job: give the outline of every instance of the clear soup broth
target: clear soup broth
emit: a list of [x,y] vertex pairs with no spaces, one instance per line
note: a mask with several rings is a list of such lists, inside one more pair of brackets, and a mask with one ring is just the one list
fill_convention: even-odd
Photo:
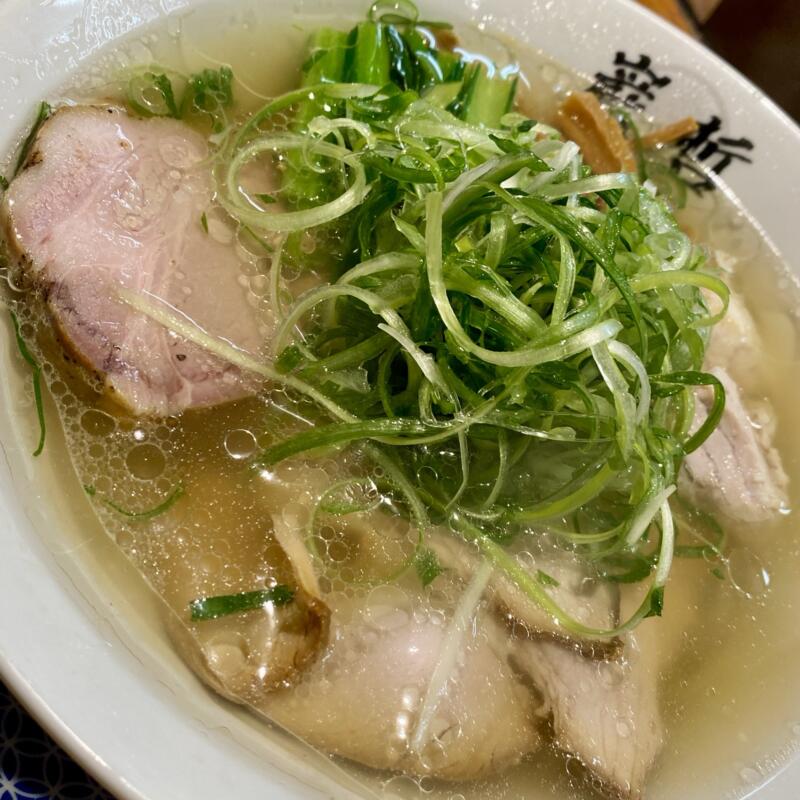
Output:
[[[129,617],[113,621],[137,650],[162,652],[152,669],[168,673],[182,695],[199,697],[202,690],[196,679],[164,655],[163,623],[199,595],[250,591],[255,582],[279,585],[291,579],[291,568],[272,536],[270,516],[307,513],[307,501],[358,464],[340,456],[311,459],[255,477],[243,465],[256,451],[274,442],[274,426],[298,427],[285,393],[276,388],[228,405],[153,421],[118,414],[74,363],[66,362],[40,307],[26,303],[13,266],[5,270],[10,288],[6,294],[42,367],[49,392],[47,403],[48,437],[43,456],[20,482],[21,491],[52,498],[53,507],[67,511],[68,529],[44,532],[48,545],[77,582],[106,588],[110,597],[123,597]],[[795,621],[800,599],[800,540],[794,514],[789,509],[769,525],[726,524],[731,542],[727,572],[721,581],[703,559],[678,559],[672,571],[660,631],[666,646],[659,664],[659,687],[666,742],[648,782],[647,798],[744,797],[794,754],[800,743],[800,694],[795,684],[800,638]],[[150,63],[187,73],[229,64],[235,76],[236,115],[246,116],[271,97],[296,87],[308,32],[329,20],[314,18],[275,21],[260,5],[239,0],[168,18],[135,39],[124,41],[83,68],[53,101],[77,103],[119,101],[117,74],[127,66]],[[704,244],[752,315],[763,342],[761,370],[749,385],[746,375],[735,374],[747,397],[772,403],[777,446],[790,479],[791,508],[797,507],[800,484],[800,433],[794,423],[800,379],[797,339],[798,294],[795,279],[742,209],[720,189],[698,196],[691,194],[679,218],[697,242]],[[447,800],[525,800],[599,797],[580,762],[548,744],[495,779],[454,783],[376,772],[340,759],[318,761],[334,782],[371,797]],[[347,541],[322,530],[317,543],[337,567],[325,588],[346,598],[368,596],[367,602],[413,614],[405,583],[384,587],[360,582],[364,559],[401,567],[413,546],[413,531],[396,519],[380,539],[355,555]],[[587,81],[538,53],[470,31],[457,31],[469,48],[518,61],[526,84],[521,101],[530,114],[550,123],[562,93]],[[297,752],[297,742],[208,692],[192,710],[203,719],[225,722],[247,748],[276,759],[275,742]],[[4,368],[14,377],[6,398],[5,442],[20,441],[26,453],[37,436],[28,372],[15,354],[9,325]],[[269,259],[242,242],[240,282],[252,306],[269,313]],[[135,521],[118,510],[155,508],[178,488],[186,494],[163,514]],[[446,609],[458,587],[447,584],[431,602]],[[231,231],[211,212],[210,236],[227,237]],[[284,276],[298,293],[310,277],[291,273]],[[221,657],[240,643],[220,640]],[[253,569],[241,570],[242,553]],[[96,499],[108,498],[117,508]]]

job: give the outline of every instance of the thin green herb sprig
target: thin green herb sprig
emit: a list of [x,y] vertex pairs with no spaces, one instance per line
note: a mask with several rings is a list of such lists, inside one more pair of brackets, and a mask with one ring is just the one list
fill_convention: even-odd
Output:
[[36,116],[33,124],[28,134],[22,144],[19,151],[13,174],[15,178],[23,168],[28,160],[40,129],[53,113],[51,106],[46,101],[42,101],[38,107]]
[[151,66],[136,70],[127,82],[126,95],[128,104],[135,113],[147,117],[169,117],[177,119],[202,119],[210,121],[213,133],[221,133],[229,123],[227,111],[233,105],[233,72],[229,67],[223,66],[216,70],[206,69],[188,76],[156,66]]
[[[134,511],[123,507],[114,501],[107,498],[99,498],[103,504],[117,513],[133,522],[141,522],[148,521],[165,513],[171,509],[179,499],[185,495],[185,490],[182,484],[177,484],[160,503],[150,508],[139,511]],[[96,487],[87,484],[84,489],[88,496],[93,497],[97,495]]]
[[29,349],[22,335],[20,325],[16,315],[12,310],[10,314],[14,330],[16,343],[20,354],[24,360],[31,368],[33,393],[39,427],[39,439],[36,447],[32,454],[36,458],[43,452],[46,435],[46,422],[41,384],[42,368]]

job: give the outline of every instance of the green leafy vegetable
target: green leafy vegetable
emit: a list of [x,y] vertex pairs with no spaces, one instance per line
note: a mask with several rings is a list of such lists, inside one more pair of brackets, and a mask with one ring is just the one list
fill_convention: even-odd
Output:
[[645,618],[653,616],[661,616],[663,611],[664,601],[664,591],[663,587],[660,587],[653,592],[652,593],[650,599],[650,606],[645,616]]
[[288,605],[294,598],[294,592],[288,587],[284,585],[278,585],[268,590],[256,591],[203,598],[192,601],[189,605],[191,621],[205,621],[260,608],[267,604],[278,606]]
[[172,83],[165,73],[148,71],[135,76],[129,81],[127,93],[128,102],[134,111],[144,116],[165,116],[179,119],[180,113],[176,102]]
[[705,420],[693,435],[684,441],[682,448],[684,454],[688,454],[698,449],[718,426],[725,407],[725,390],[723,384],[713,374],[694,371],[679,373],[673,373],[661,376],[658,380],[658,384],[663,385],[677,384],[684,386],[711,386],[714,393],[714,400]]
[[[485,125],[494,128],[499,127],[503,116],[512,109],[516,88],[516,78],[510,80],[507,76],[502,75],[480,62],[474,62],[466,67],[459,92],[449,106],[449,110],[468,123]],[[511,139],[491,135],[495,144],[502,143],[513,152],[525,152],[522,148]],[[500,149],[506,150],[501,144]]]
[[427,548],[420,548],[413,563],[418,576],[423,586],[426,587],[431,583],[442,573],[443,569],[436,554],[431,550]]
[[537,579],[541,585],[546,586],[552,587],[556,587],[560,586],[560,582],[551,576],[540,569],[537,572]]
[[10,315],[14,329],[17,346],[21,356],[30,367],[32,372],[32,382],[34,398],[40,432],[37,448],[33,452],[33,457],[38,457],[42,452],[44,447],[46,434],[46,425],[41,384],[41,377],[42,371],[41,366],[31,353],[22,335],[18,319],[15,313],[11,310]]
[[190,76],[180,104],[180,117],[185,118],[192,115],[200,115],[210,119],[213,131],[218,132],[222,131],[227,125],[226,109],[230,108],[233,104],[232,71],[229,67],[223,66],[216,70],[206,69],[199,73]]
[[[135,112],[147,117],[155,116],[182,119],[197,117],[209,119],[214,132],[221,132],[228,124],[226,110],[233,105],[233,73],[229,67],[223,66],[216,70],[208,69],[185,77],[178,74],[150,69],[134,74],[127,83],[127,102]],[[179,94],[174,87],[176,83],[184,86],[178,102]]]

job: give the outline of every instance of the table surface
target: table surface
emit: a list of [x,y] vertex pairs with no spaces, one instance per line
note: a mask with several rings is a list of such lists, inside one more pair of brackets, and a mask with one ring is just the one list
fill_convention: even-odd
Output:
[[[647,6],[660,8],[671,21],[679,21],[682,27],[695,30],[702,40],[751,79],[792,116],[800,121],[800,2],[795,0],[725,0],[702,27],[690,14],[690,4],[676,0],[641,0]],[[0,682],[0,800],[111,800],[110,796],[57,746],[28,715]]]
[[57,746],[31,718],[10,694],[4,685],[0,682],[0,800],[112,800],[110,796]]

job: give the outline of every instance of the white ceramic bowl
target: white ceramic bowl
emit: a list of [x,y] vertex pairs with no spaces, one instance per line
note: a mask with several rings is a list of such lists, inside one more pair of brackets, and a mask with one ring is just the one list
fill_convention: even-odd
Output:
[[[111,544],[96,535],[83,497],[52,490],[69,465],[56,463],[55,447],[41,463],[32,463],[26,431],[19,430],[19,384],[25,376],[10,365],[10,345],[6,346],[0,433],[5,458],[0,464],[0,675],[40,722],[79,761],[122,800],[214,800],[231,797],[267,797],[277,800],[374,796],[323,758],[278,732],[265,733],[250,717],[213,698],[190,676],[155,625],[153,603]],[[725,166],[726,154],[712,146],[706,163],[724,168],[723,179],[755,218],[762,221],[767,237],[799,275],[800,130],[758,90],[704,48],[626,0],[422,0],[425,16],[479,24],[504,33],[590,76],[602,73],[614,82],[635,72],[636,89],[616,84],[633,102],[643,102],[655,117],[668,121],[691,113],[702,121],[720,120],[720,128],[709,140],[733,153]],[[35,104],[82,63],[115,40],[165,14],[178,14],[200,3],[189,0],[0,0],[0,153],[6,152]],[[756,796],[761,800],[795,800],[800,794],[800,765],[787,750],[779,762],[756,762],[753,793],[741,786],[729,796]],[[261,0],[281,15],[319,10],[354,19],[364,14],[365,0],[296,0],[294,5]]]

